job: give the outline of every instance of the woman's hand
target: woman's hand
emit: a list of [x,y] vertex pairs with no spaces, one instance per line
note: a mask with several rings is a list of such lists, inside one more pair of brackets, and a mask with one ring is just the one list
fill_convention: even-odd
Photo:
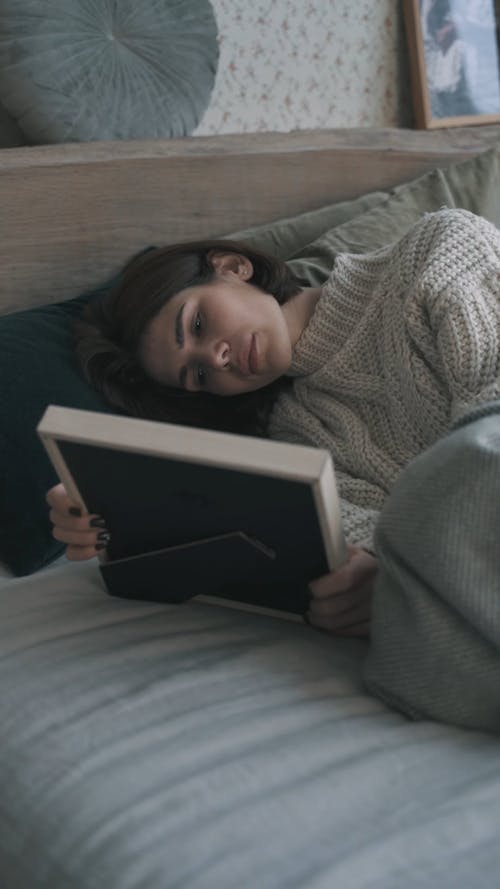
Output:
[[310,607],[305,619],[314,627],[325,630],[337,635],[348,636],[368,636],[370,628],[371,604],[374,582],[377,570],[377,560],[367,552],[359,547],[348,546],[348,561],[336,571],[311,582],[309,586],[311,594]]
[[100,550],[104,549],[109,542],[110,536],[106,529],[104,519],[98,516],[87,513],[83,510],[69,498],[63,485],[58,484],[47,492],[46,500],[51,508],[49,517],[54,526],[52,532],[54,537],[59,541],[67,544],[66,554],[68,559],[78,561],[94,558]]

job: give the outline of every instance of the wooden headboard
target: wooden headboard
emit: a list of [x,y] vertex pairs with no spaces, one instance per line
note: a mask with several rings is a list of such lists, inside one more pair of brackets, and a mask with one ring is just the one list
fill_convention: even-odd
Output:
[[489,126],[433,132],[404,130],[350,129],[145,141],[76,144],[1,150],[0,155],[0,198],[2,210],[2,230],[0,234],[0,313],[71,297],[100,282],[116,271],[133,252],[147,245],[224,234],[403,182],[429,169],[458,160],[500,144],[500,127]]

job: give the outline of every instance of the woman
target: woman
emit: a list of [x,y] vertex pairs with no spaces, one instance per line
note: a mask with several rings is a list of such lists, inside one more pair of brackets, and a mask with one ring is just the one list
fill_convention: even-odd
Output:
[[[367,255],[340,254],[326,284],[312,289],[295,279],[285,264],[230,241],[197,243],[153,250],[131,260],[114,292],[89,308],[78,330],[78,353],[87,377],[117,407],[137,415],[247,432],[328,448],[333,455],[342,503],[344,526],[349,545],[349,561],[337,572],[312,581],[309,623],[342,635],[368,634],[372,592],[378,566],[373,537],[380,511],[404,468],[445,434],[469,409],[500,397],[500,295],[500,234],[490,223],[463,210],[444,210],[424,216],[399,242]],[[78,515],[61,485],[47,494],[56,538],[68,545],[68,558],[86,560],[109,541],[103,517]]]

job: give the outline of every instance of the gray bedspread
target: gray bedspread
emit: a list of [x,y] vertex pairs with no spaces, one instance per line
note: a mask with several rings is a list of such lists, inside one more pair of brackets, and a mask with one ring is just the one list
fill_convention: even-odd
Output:
[[170,607],[113,599],[104,594],[96,566],[62,563],[28,579],[4,580],[0,588],[0,882],[3,889],[265,889],[411,889],[498,885],[500,862],[500,742],[492,736],[433,723],[409,721],[363,691],[361,675],[366,646],[361,641],[337,640],[300,625],[199,603]]
[[389,703],[415,717],[436,719],[455,725],[500,733],[500,400],[478,405],[463,415],[453,430],[412,462],[403,472],[386,503],[376,533],[379,567],[372,620],[372,641],[364,675],[368,687]]

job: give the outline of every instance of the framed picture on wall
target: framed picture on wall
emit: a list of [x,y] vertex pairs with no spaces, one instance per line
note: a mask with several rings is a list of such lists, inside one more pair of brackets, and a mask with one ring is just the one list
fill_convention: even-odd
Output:
[[498,11],[500,4],[494,0],[404,0],[405,20],[410,63],[415,122],[417,128],[432,128],[494,123],[500,122],[500,81]]

